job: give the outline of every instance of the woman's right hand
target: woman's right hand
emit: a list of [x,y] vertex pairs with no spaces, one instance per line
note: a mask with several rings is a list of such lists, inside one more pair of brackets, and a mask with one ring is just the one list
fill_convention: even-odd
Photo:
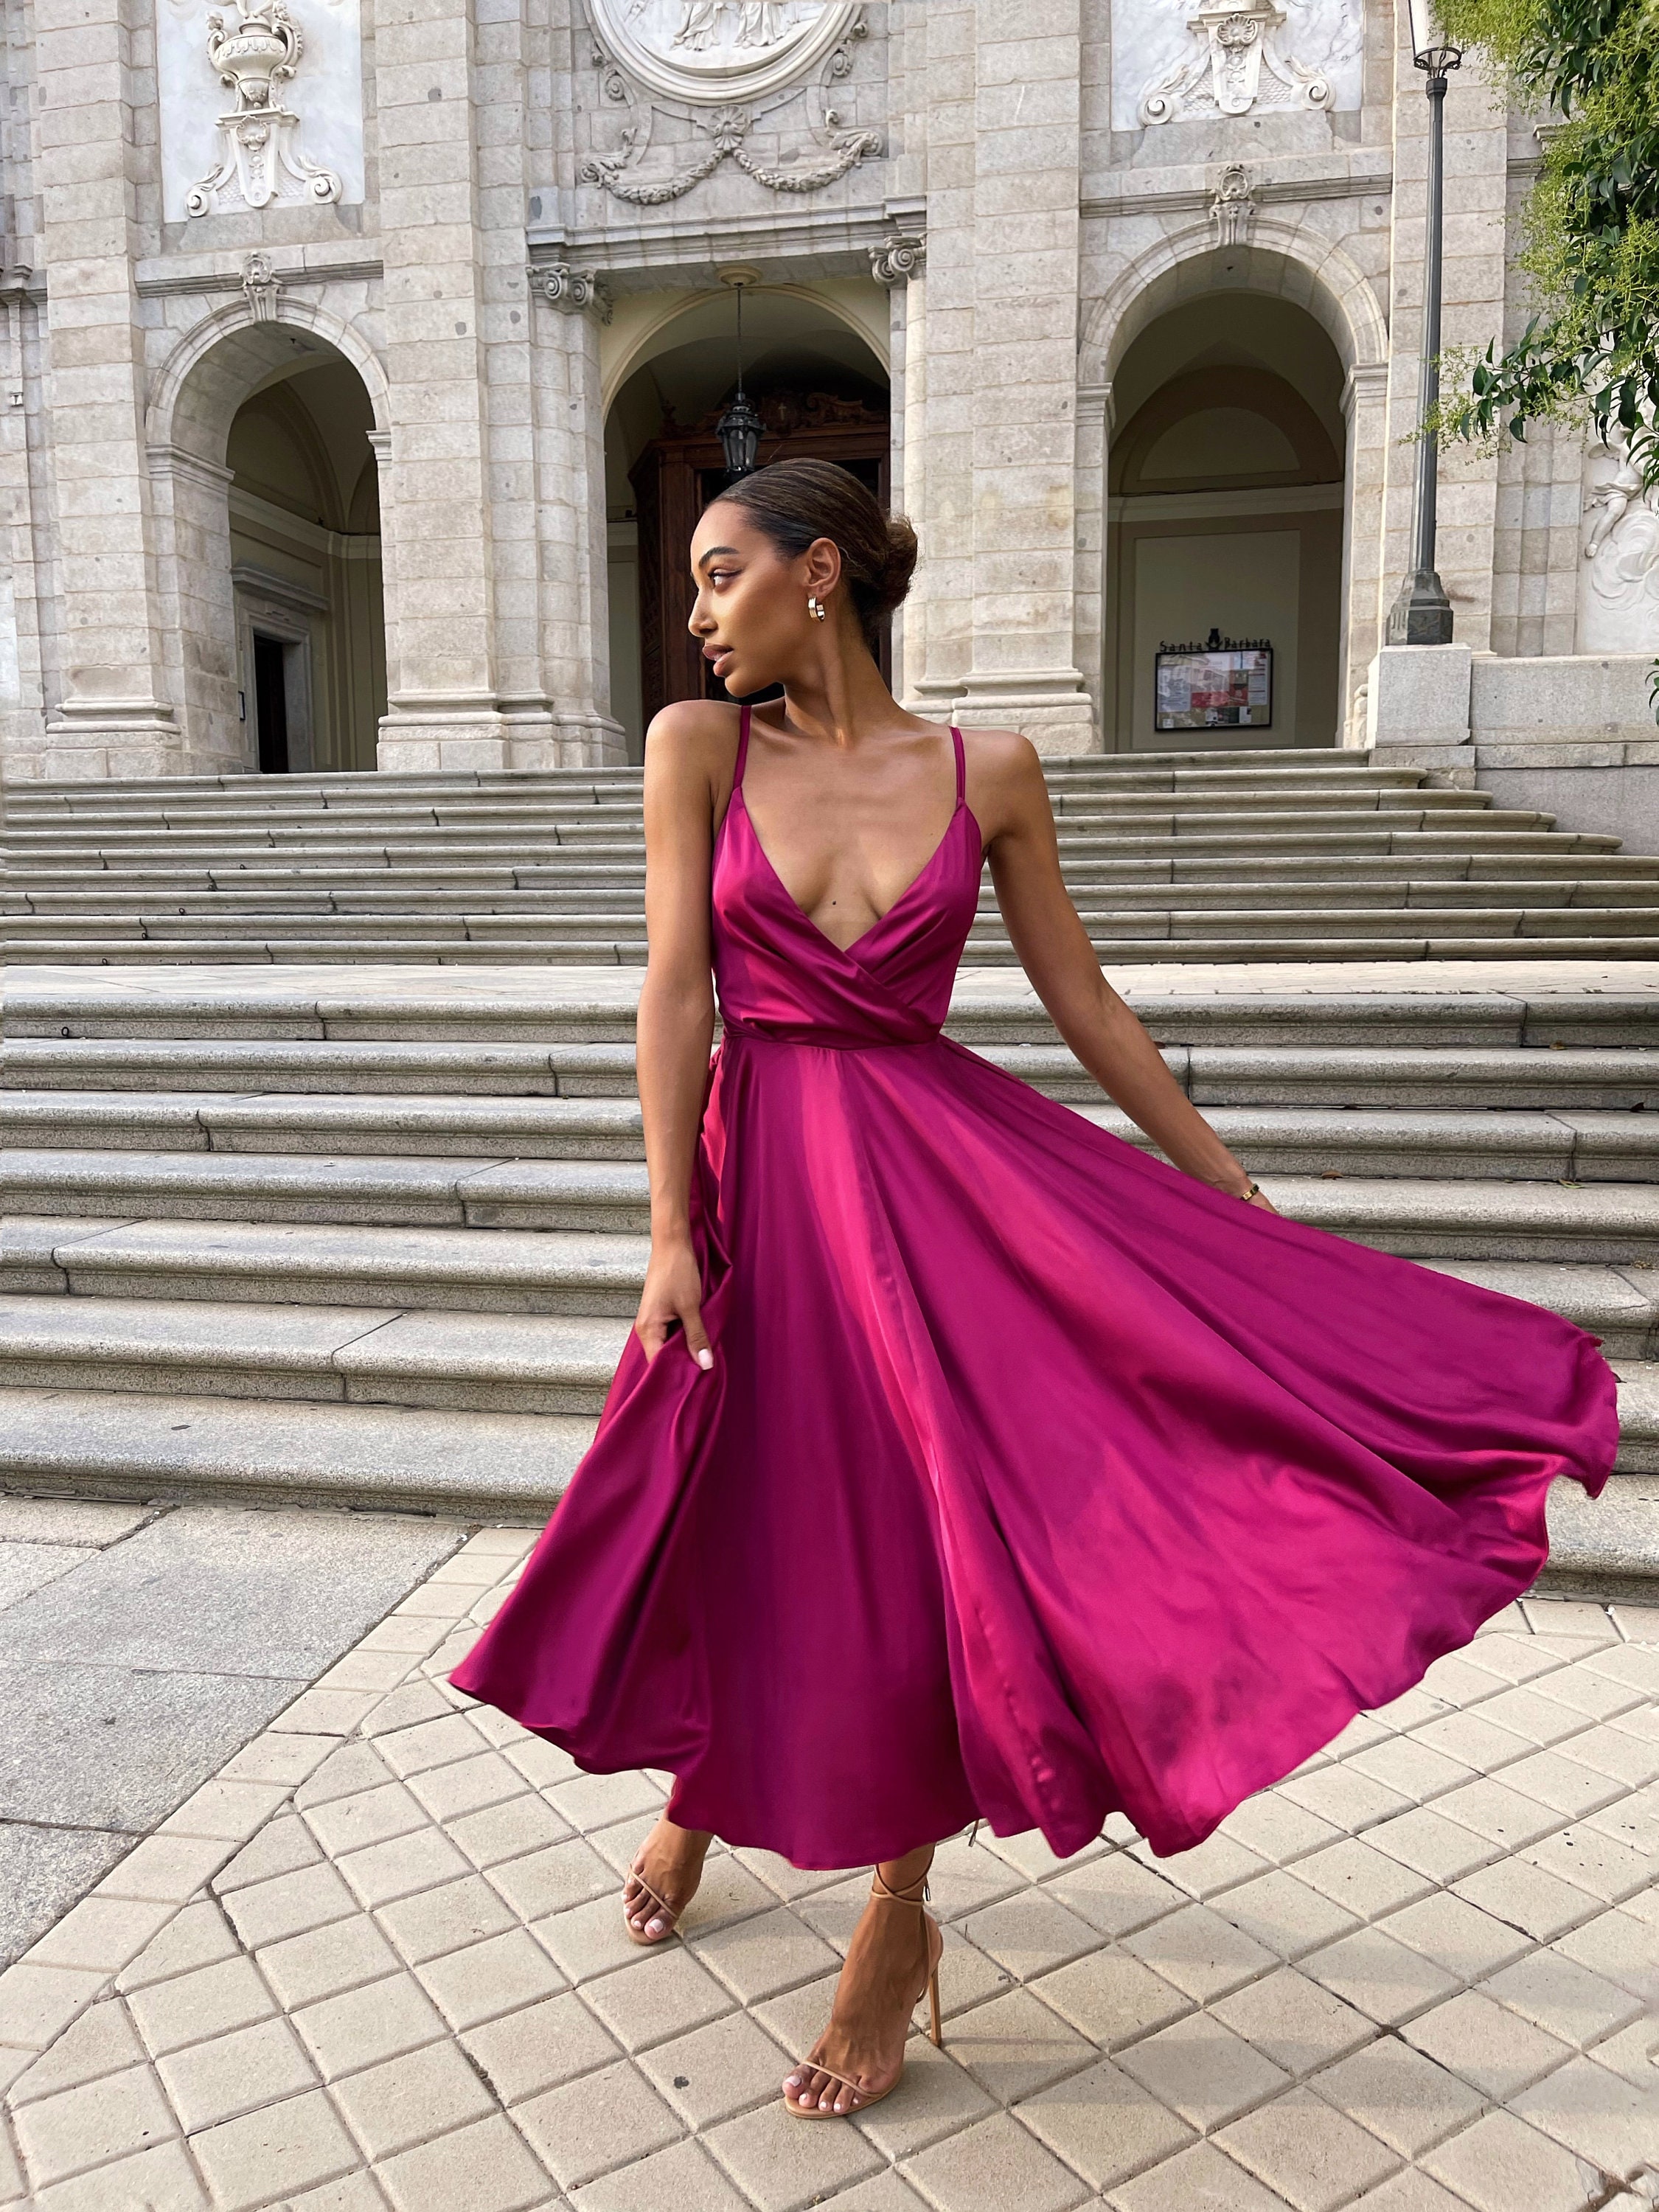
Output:
[[684,1329],[686,1345],[701,1368],[708,1369],[713,1366],[713,1352],[701,1318],[702,1280],[696,1253],[689,1237],[665,1244],[653,1242],[634,1329],[645,1350],[647,1364],[656,1358],[677,1323]]

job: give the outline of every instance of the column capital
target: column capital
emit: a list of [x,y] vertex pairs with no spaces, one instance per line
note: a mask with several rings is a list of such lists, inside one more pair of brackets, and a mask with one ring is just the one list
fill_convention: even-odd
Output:
[[912,277],[924,274],[927,245],[925,234],[916,229],[901,229],[887,239],[867,248],[872,277],[879,284],[889,289],[909,283]]
[[565,261],[529,263],[526,272],[531,289],[552,307],[568,313],[592,313],[601,323],[610,323],[614,311],[612,295],[602,272],[576,269]]

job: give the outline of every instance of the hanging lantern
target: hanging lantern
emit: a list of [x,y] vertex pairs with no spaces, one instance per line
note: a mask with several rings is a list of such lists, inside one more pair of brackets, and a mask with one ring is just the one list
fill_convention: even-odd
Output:
[[745,394],[743,384],[742,349],[742,282],[735,282],[738,320],[737,335],[738,361],[737,386],[732,401],[717,424],[717,433],[722,447],[728,474],[736,479],[754,471],[764,423]]
[[763,429],[763,422],[739,386],[732,403],[721,416],[717,427],[729,475],[734,477],[745,476],[755,469],[760,439]]

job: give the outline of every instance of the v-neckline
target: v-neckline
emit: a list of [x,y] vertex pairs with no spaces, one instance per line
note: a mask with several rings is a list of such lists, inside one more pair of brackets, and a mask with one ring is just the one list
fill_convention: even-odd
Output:
[[919,887],[942,856],[960,817],[965,812],[978,828],[964,795],[957,799],[944,833],[920,870],[890,905],[873,923],[847,945],[842,945],[824,931],[791,895],[763,844],[744,798],[740,781],[733,787],[721,825],[722,836],[733,804],[741,802],[750,839],[766,870],[790,911],[835,952],[849,956],[874,934]]

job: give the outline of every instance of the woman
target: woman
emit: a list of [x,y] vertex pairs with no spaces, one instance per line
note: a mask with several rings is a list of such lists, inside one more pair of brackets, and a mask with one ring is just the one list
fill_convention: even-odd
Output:
[[[896,706],[872,653],[878,622],[906,593],[916,545],[845,471],[799,460],[742,478],[703,513],[692,543],[693,633],[732,693],[784,692],[762,708],[686,702],[653,720],[644,775],[649,962],[639,1001],[637,1053],[653,1230],[645,1289],[592,1446],[511,1598],[453,1679],[598,1770],[666,1769],[676,1785],[623,1892],[635,1940],[666,1941],[694,1895],[712,1834],[815,1868],[877,1865],[825,2031],[783,2087],[792,2112],[828,2118],[866,2108],[897,2082],[913,2006],[933,1982],[940,1936],[921,1905],[934,1843],[975,1818],[1073,1853],[1121,1808],[1161,1856],[1196,1845],[1235,1806],[1407,1687],[1534,1580],[1547,1553],[1544,1498],[1560,1474],[1599,1493],[1617,1448],[1615,1382],[1592,1336],[1547,1310],[1279,1217],[1171,1075],[1147,1032],[1109,984],[1066,890],[1040,759],[1021,735],[945,730]],[[987,857],[1013,946],[1062,1038],[1165,1157],[1151,1157],[939,1033]],[[725,1026],[713,1061],[713,969]]]

